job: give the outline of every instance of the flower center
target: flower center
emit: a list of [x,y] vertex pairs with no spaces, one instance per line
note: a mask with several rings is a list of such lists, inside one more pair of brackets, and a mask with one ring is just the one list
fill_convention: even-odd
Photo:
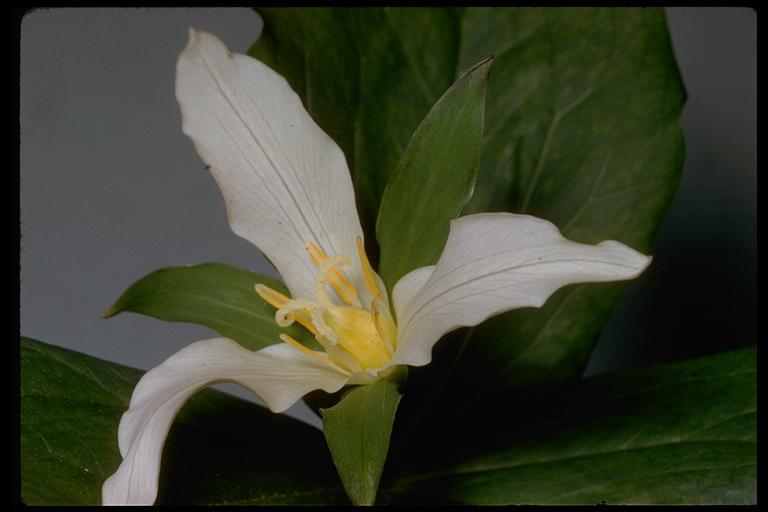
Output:
[[280,339],[310,356],[345,373],[351,374],[363,370],[372,372],[387,365],[397,347],[397,331],[381,288],[366,256],[361,237],[356,240],[363,275],[364,287],[369,296],[363,297],[342,270],[352,267],[351,259],[343,255],[328,256],[320,247],[310,242],[304,246],[318,270],[314,282],[314,299],[297,298],[291,299],[273,289],[261,284],[256,284],[256,291],[260,297],[277,309],[275,319],[279,326],[286,327],[296,321],[313,334],[324,350],[325,354],[311,350],[286,334],[280,334]]

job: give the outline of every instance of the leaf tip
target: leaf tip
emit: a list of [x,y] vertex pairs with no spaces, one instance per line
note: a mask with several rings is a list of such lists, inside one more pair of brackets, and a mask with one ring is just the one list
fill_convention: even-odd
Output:
[[464,71],[456,80],[458,82],[464,79],[467,79],[476,75],[481,77],[484,79],[488,76],[489,71],[494,59],[494,55],[492,54],[487,56],[483,59]]
[[117,307],[117,303],[116,303],[106,310],[104,311],[100,314],[100,318],[105,319],[111,318],[112,317],[118,314],[121,310],[121,309]]

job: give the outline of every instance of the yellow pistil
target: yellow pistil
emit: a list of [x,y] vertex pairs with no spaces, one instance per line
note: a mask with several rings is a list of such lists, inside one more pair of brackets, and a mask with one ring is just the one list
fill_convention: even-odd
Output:
[[376,368],[384,366],[391,359],[391,354],[381,339],[368,311],[349,307],[339,306],[326,311],[323,316],[326,323],[336,334],[338,338],[338,345],[349,353],[362,368]]

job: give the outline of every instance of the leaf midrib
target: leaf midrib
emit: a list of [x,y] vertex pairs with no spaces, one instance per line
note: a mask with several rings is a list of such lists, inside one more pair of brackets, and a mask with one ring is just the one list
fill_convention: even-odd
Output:
[[518,464],[513,462],[440,472],[419,475],[403,478],[398,486],[443,477],[448,477],[462,475],[470,475],[489,472],[512,470],[525,467],[565,462],[620,453],[629,453],[666,446],[693,445],[700,444],[704,445],[709,444],[757,445],[755,441],[726,439],[682,439],[649,444],[631,448],[624,448],[579,454],[573,456],[533,461]]

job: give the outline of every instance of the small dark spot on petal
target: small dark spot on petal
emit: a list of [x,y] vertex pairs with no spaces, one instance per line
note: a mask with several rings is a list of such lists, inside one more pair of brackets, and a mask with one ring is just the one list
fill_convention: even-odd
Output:
[[204,166],[205,170],[210,171],[211,169],[211,165],[207,164]]

